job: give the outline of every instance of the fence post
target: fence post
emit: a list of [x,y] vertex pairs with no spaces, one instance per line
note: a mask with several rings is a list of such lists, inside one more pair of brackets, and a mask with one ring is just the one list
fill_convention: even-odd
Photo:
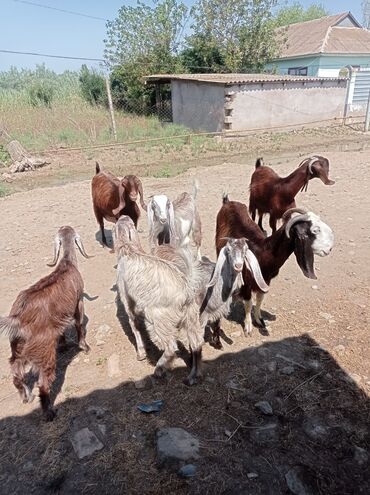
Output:
[[343,121],[343,125],[345,125],[347,116],[348,116],[349,110],[352,103],[354,91],[356,76],[356,71],[352,69],[354,68],[350,65],[345,67],[348,68],[349,72],[349,79],[347,85],[347,89],[346,93],[344,110]]
[[364,132],[366,132],[369,130],[370,116],[370,92],[369,90],[369,95],[367,105],[367,107],[365,119]]
[[115,141],[117,141],[117,136],[115,119],[114,114],[112,99],[111,92],[109,76],[106,76],[105,80],[106,84],[106,85],[108,100],[110,115],[112,124],[112,128]]

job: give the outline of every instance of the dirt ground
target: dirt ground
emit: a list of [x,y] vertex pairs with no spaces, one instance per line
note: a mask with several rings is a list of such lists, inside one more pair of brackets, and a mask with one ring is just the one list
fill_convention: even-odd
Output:
[[[145,389],[136,388],[135,383],[153,373],[153,363],[137,361],[132,339],[116,300],[115,283],[115,256],[100,246],[97,225],[92,212],[89,180],[16,193],[0,200],[1,217],[0,314],[7,314],[18,292],[49,272],[46,263],[52,256],[52,239],[60,225],[71,224],[81,235],[87,252],[95,257],[91,259],[78,258],[86,289],[87,340],[91,347],[89,355],[78,352],[73,331],[68,332],[69,349],[58,356],[58,376],[54,386],[55,405],[59,414],[53,423],[43,423],[37,399],[31,404],[22,404],[12,384],[8,366],[9,344],[6,338],[0,338],[0,493],[126,494],[289,494],[286,473],[300,472],[293,494],[370,494],[370,469],[369,399],[370,383],[369,324],[370,266],[368,221],[370,209],[370,156],[363,141],[346,147],[323,142],[310,151],[329,157],[334,187],[325,186],[317,180],[311,181],[307,193],[300,193],[297,203],[319,214],[334,230],[336,241],[334,249],[328,257],[316,259],[317,281],[305,279],[292,256],[284,266],[265,299],[264,309],[269,320],[268,335],[255,327],[249,339],[242,334],[240,322],[224,321],[224,350],[216,350],[208,344],[204,345],[205,380],[194,388],[188,388],[181,382],[186,373],[184,362],[179,359],[173,372],[164,380],[147,380]],[[162,191],[172,197],[185,190],[190,191],[193,177],[200,181],[199,205],[204,229],[203,254],[215,259],[214,240],[215,220],[223,192],[228,191],[230,198],[247,202],[249,179],[255,164],[247,155],[229,156],[226,152],[216,165],[204,167],[201,158],[196,165],[177,177],[143,179],[145,197]],[[165,426],[181,427],[200,438],[200,451],[195,478],[184,479],[168,469],[158,467],[156,455],[156,431]],[[103,445],[102,449],[79,461],[70,442],[74,432],[85,427],[92,429]],[[266,150],[267,161],[282,174],[288,173],[301,161],[302,147],[297,153],[286,142],[285,150]],[[138,403],[164,400],[163,410],[157,415],[145,415],[137,409]],[[261,400],[267,400],[273,408],[273,415],[264,415],[254,405]],[[144,243],[147,233],[146,217],[142,215],[139,226]]]

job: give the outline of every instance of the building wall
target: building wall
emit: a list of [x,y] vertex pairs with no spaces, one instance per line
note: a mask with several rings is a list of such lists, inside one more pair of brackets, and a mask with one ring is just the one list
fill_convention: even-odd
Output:
[[227,115],[226,119],[229,123],[229,128],[233,130],[266,129],[274,127],[304,124],[342,117],[345,103],[347,80],[334,80],[319,82],[295,83],[291,82],[283,84],[262,83],[251,85],[237,85],[225,88],[226,94],[232,100],[225,105]]
[[370,53],[367,55],[324,55],[282,60],[277,60],[266,65],[265,69],[274,71],[278,74],[287,75],[289,68],[300,67],[307,67],[307,76],[316,77],[338,77],[340,70],[348,65],[360,66],[362,68],[370,67]]
[[201,130],[211,132],[222,131],[224,128],[224,86],[214,84],[172,80],[171,84],[172,104],[173,122],[195,130]]

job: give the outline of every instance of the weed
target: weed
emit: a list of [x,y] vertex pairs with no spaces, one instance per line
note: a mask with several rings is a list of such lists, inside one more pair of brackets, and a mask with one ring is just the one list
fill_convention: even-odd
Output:
[[96,366],[101,366],[107,362],[107,357],[99,357],[96,362]]
[[1,167],[3,163],[6,166],[10,161],[10,156],[7,150],[0,144],[0,167]]
[[0,197],[4,197],[10,194],[11,192],[8,186],[6,185],[2,182],[0,182]]

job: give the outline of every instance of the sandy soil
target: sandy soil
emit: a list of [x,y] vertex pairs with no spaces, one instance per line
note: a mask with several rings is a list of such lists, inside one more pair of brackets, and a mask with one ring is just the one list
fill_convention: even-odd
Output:
[[[369,493],[369,401],[366,394],[370,389],[369,328],[370,261],[368,220],[370,209],[369,154],[365,151],[328,151],[325,146],[314,151],[329,158],[335,186],[327,187],[317,180],[311,181],[308,192],[299,194],[298,203],[320,215],[335,231],[336,245],[329,257],[316,260],[317,281],[305,279],[292,256],[284,266],[265,299],[264,310],[277,318],[269,323],[269,334],[265,335],[255,328],[250,338],[245,338],[238,322],[224,321],[224,349],[219,351],[206,344],[204,350],[206,380],[190,390],[181,383],[186,372],[183,361],[178,360],[176,370],[164,381],[151,382],[148,390],[136,390],[134,382],[151,374],[154,368],[150,362],[137,362],[131,335],[121,327],[122,315],[115,301],[115,257],[99,245],[98,229],[92,210],[89,180],[18,193],[0,200],[1,215],[0,314],[7,314],[18,292],[48,273],[46,262],[52,258],[52,239],[60,225],[71,224],[81,235],[87,252],[95,256],[89,260],[78,258],[89,300],[84,303],[88,319],[87,336],[92,351],[86,357],[73,345],[75,332],[69,332],[70,349],[59,356],[58,378],[54,388],[58,416],[52,424],[43,424],[37,399],[30,405],[22,405],[13,387],[8,367],[9,345],[5,338],[0,338],[0,493],[162,493],[283,494],[289,492],[284,475],[294,466],[301,465],[305,471],[307,493],[338,494]],[[192,179],[196,176],[200,183],[199,204],[204,230],[202,253],[214,259],[215,218],[221,204],[222,192],[227,191],[231,198],[247,202],[249,179],[255,164],[242,156],[232,161],[225,156],[225,162],[214,167],[193,167],[181,176],[165,179],[143,178],[145,196],[162,191],[172,197],[185,190],[191,190]],[[202,443],[197,476],[187,481],[157,466],[155,454],[155,432],[162,426],[180,426],[197,435]],[[77,460],[70,439],[76,428],[95,428],[99,421],[105,426],[96,433],[105,447],[90,457]],[[295,168],[302,158],[292,151],[291,156],[271,155],[268,161],[283,175]],[[137,404],[160,398],[166,402],[159,416],[145,416],[137,410]],[[261,399],[270,401],[275,413],[267,418],[253,404]],[[144,243],[148,232],[145,215],[138,222]],[[103,417],[97,419],[91,412],[90,406],[105,407]],[[114,354],[120,369],[112,374],[109,364]],[[283,368],[291,364],[295,371],[285,376]],[[262,427],[271,425],[270,433],[264,436]],[[259,477],[247,477],[251,471]]]

